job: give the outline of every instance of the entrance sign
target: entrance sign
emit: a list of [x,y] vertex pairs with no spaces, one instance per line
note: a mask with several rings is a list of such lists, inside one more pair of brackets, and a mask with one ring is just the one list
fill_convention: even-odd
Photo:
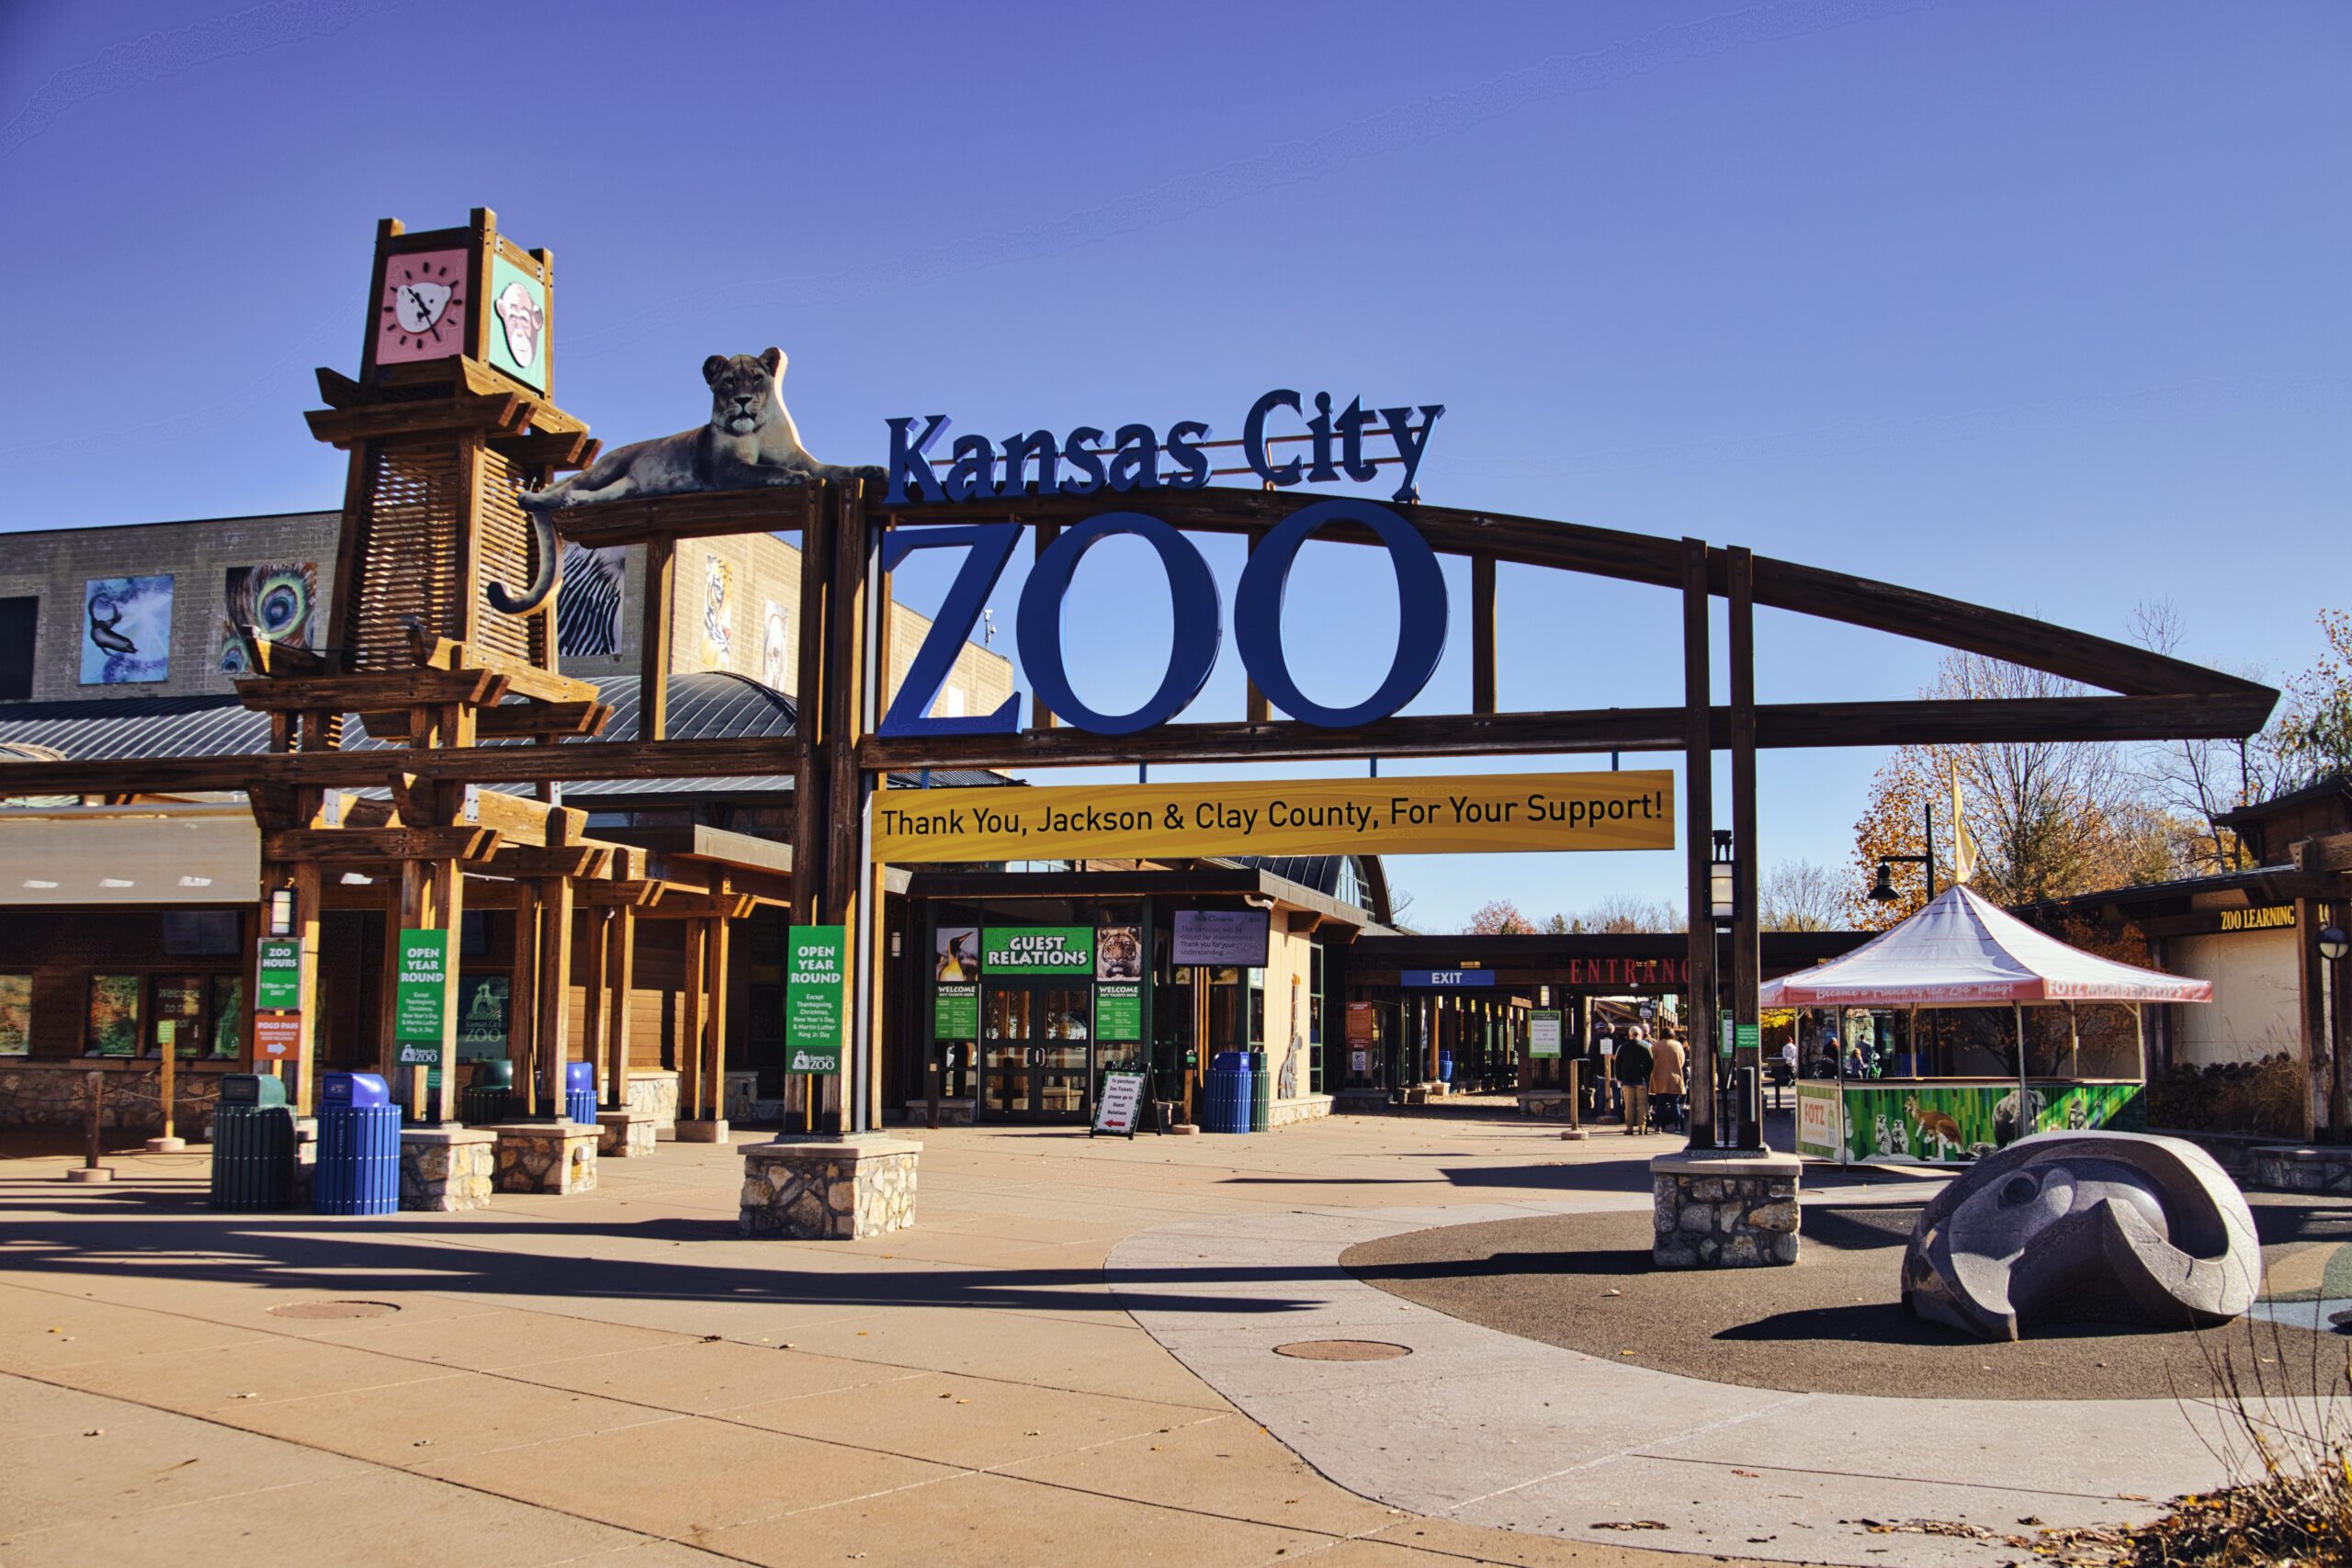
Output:
[[394,1007],[395,1063],[398,1066],[441,1066],[443,1038],[448,1017],[449,955],[452,933],[446,930],[403,930],[399,931]]
[[1132,1138],[1135,1134],[1143,1093],[1144,1075],[1137,1073],[1114,1073],[1103,1074],[1100,1099],[1090,1134],[1107,1133],[1121,1134]]
[[1623,772],[1062,786],[1018,786],[876,792],[874,857],[891,863],[1012,862],[1023,860],[1668,849],[1675,847],[1674,775],[1665,769]]
[[299,1009],[301,944],[299,938],[263,938],[258,944],[255,1009],[265,1011],[290,1011]]
[[988,975],[1057,975],[1091,980],[1094,972],[1093,927],[1023,927],[985,929],[981,940],[981,968]]
[[1531,1058],[1558,1058],[1562,1053],[1562,1012],[1556,1010],[1532,1010],[1530,1015],[1529,1055]]
[[845,927],[838,925],[790,927],[787,931],[786,1004],[786,1071],[832,1074],[841,1071],[843,1038]]
[[1170,958],[1175,966],[1193,966],[1261,968],[1267,966],[1271,918],[1269,910],[1183,910],[1174,911]]
[[[1439,560],[1419,529],[1391,510],[1368,502],[1336,497],[1307,505],[1273,528],[1248,560],[1238,585],[1236,612],[1237,642],[1250,677],[1287,713],[1318,728],[1351,728],[1391,716],[1427,686],[1445,646],[1448,598]],[[1015,622],[1023,666],[1044,705],[1079,728],[1103,735],[1132,735],[1170,722],[1197,697],[1216,662],[1222,633],[1222,602],[1214,574],[1198,547],[1178,528],[1140,512],[1109,512],[1070,525],[1040,553],[1022,592]],[[1330,708],[1308,699],[1292,678],[1283,641],[1281,607],[1299,549],[1313,535],[1333,525],[1367,530],[1392,558],[1400,604],[1398,639],[1386,677],[1372,696],[1350,708]],[[1121,534],[1140,538],[1157,553],[1170,588],[1173,615],[1171,643],[1162,679],[1151,697],[1127,714],[1105,715],[1086,705],[1070,686],[1061,638],[1066,598],[1084,554],[1102,540]],[[962,546],[968,553],[879,728],[879,735],[897,738],[1017,733],[1021,726],[1017,693],[989,715],[925,717],[977,623],[1021,536],[1020,524],[975,526],[892,530],[884,537],[883,565],[893,570],[913,551]]]
[[[1123,494],[1161,487],[1193,491],[1207,485],[1212,465],[1202,446],[1212,435],[1208,423],[1188,419],[1170,425],[1164,445],[1149,423],[1120,424],[1106,447],[1103,429],[1080,425],[1059,439],[1045,429],[1009,437],[1000,450],[983,434],[960,435],[944,457],[950,466],[944,476],[933,468],[933,449],[953,423],[945,414],[924,416],[890,419],[887,506],[897,507],[926,500],[956,502],[1025,496],[1033,478],[1038,494],[1084,496],[1106,491]],[[1269,454],[1269,420],[1278,409],[1304,414],[1301,395],[1291,389],[1275,389],[1256,399],[1244,419],[1241,446],[1245,462],[1266,486],[1278,489],[1311,482],[1370,481],[1379,471],[1363,452],[1365,436],[1388,437],[1403,476],[1393,498],[1401,502],[1417,498],[1416,478],[1431,429],[1445,411],[1442,405],[1420,405],[1421,425],[1412,425],[1412,405],[1367,411],[1358,396],[1335,416],[1332,393],[1314,393],[1317,416],[1304,421],[1311,453],[1277,464]],[[1162,455],[1177,468],[1162,479]],[[1064,462],[1074,470],[1068,478],[1058,472]]]

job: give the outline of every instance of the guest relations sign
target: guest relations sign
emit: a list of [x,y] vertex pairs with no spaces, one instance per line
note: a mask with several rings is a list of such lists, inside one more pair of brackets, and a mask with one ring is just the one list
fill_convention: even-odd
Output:
[[877,791],[873,800],[875,858],[891,864],[1241,854],[1417,853],[1671,849],[1675,842],[1673,774],[1666,770],[1429,777]]

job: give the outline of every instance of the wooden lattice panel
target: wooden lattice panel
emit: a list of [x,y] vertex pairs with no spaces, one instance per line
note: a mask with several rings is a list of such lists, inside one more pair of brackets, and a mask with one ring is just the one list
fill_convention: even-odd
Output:
[[[481,497],[476,548],[481,583],[501,582],[518,592],[533,577],[529,520],[515,499],[522,485],[513,463],[496,449],[485,449],[481,456]],[[511,616],[499,613],[485,601],[479,604],[475,640],[481,648],[551,669],[555,663],[548,642],[552,598],[546,607],[525,616]]]
[[402,617],[415,615],[431,635],[459,637],[465,587],[458,581],[461,521],[458,448],[452,444],[376,447],[371,457],[364,497],[365,515],[345,590],[352,594],[348,657],[351,669],[378,671],[409,667],[413,661]]

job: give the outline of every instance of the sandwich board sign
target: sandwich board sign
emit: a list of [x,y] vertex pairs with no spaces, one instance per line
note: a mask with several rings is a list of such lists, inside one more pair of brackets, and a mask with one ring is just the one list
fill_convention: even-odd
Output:
[[1103,1074],[1101,1096],[1089,1136],[1105,1133],[1123,1134],[1132,1139],[1136,1133],[1143,1096],[1144,1074],[1111,1072]]

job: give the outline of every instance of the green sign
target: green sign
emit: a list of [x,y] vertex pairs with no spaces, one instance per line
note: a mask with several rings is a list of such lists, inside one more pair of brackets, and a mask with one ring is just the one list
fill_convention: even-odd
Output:
[[1736,1044],[1740,1051],[1760,1051],[1760,1025],[1754,1023],[1740,1023],[1736,1026]]
[[1141,985],[1134,983],[1104,983],[1096,986],[1094,1030],[1097,1040],[1108,1043],[1139,1043],[1142,1039],[1142,1019]]
[[2139,1083],[2035,1082],[2021,1089],[2014,1083],[1920,1084],[1897,1081],[1859,1085],[1849,1080],[1842,1088],[1830,1082],[1804,1086],[1827,1104],[1808,1118],[1801,1103],[1800,1152],[1841,1148],[1852,1162],[1943,1164],[1968,1163],[2037,1132],[2097,1129],[2143,1131],[2146,1124],[2143,1093]]
[[935,988],[933,1038],[942,1041],[977,1041],[978,1034],[978,987],[975,985],[941,984]]
[[393,1035],[398,1046],[395,1064],[404,1066],[439,1066],[444,1032],[448,1015],[447,998],[451,933],[445,930],[401,930],[398,938]]
[[838,925],[792,927],[788,928],[786,973],[786,1069],[793,1072],[834,1073],[841,1072],[845,1015],[845,927]]
[[263,938],[258,944],[258,980],[256,1006],[262,1011],[299,1011],[301,955],[301,941],[294,938]]
[[1006,975],[1066,975],[1091,980],[1094,971],[1094,930],[1091,927],[1017,927],[983,930],[981,966],[985,973]]
[[1562,1054],[1563,1013],[1557,1010],[1532,1010],[1529,1016],[1529,1055],[1531,1058],[1558,1058]]

